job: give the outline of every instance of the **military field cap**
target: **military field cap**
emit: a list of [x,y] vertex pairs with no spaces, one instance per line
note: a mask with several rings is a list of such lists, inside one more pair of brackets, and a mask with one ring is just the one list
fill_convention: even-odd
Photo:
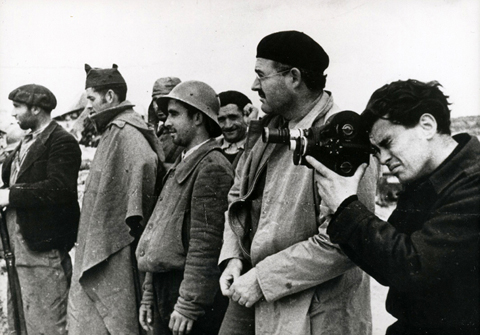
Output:
[[85,89],[90,88],[94,88],[99,89],[108,87],[123,86],[127,86],[124,79],[118,70],[118,66],[114,63],[111,68],[104,69],[98,68],[93,68],[89,65],[85,63],[85,70],[87,74],[86,81]]
[[161,95],[165,95],[170,93],[173,88],[178,85],[181,81],[179,78],[175,77],[164,77],[156,80],[153,86],[152,94],[152,98],[155,98]]
[[56,107],[57,103],[56,97],[54,95],[49,89],[43,86],[35,84],[28,84],[19,87],[11,92],[8,97],[8,99],[17,102],[24,103],[30,105],[37,106],[49,111],[54,109]]
[[329,57],[321,46],[310,37],[302,32],[294,31],[282,31],[268,35],[261,40],[257,47],[257,58],[263,58],[279,62],[284,64],[309,70],[322,72],[329,66]]

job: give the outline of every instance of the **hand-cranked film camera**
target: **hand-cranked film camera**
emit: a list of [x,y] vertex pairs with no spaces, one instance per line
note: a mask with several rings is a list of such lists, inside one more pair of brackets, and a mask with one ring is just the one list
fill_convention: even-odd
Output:
[[352,176],[360,164],[369,162],[369,155],[374,152],[369,141],[369,134],[362,122],[360,115],[352,111],[343,111],[331,116],[323,126],[306,129],[300,129],[264,128],[262,135],[263,142],[288,144],[293,153],[293,160],[295,165],[305,165],[311,168],[304,158],[308,155],[312,156],[330,169],[343,176]]

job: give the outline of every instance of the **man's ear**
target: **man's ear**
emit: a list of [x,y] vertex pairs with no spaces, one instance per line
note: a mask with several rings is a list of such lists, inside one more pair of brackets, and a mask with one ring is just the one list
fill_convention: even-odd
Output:
[[109,103],[115,102],[114,101],[116,97],[116,95],[114,91],[110,89],[105,93],[105,100]]
[[204,116],[202,112],[196,112],[194,115],[194,119],[195,125],[199,126],[200,125],[204,122]]
[[438,128],[437,122],[435,118],[432,114],[428,113],[423,113],[420,117],[418,124],[420,127],[422,131],[428,139],[432,138],[437,132],[437,126]]
[[295,88],[299,87],[302,81],[303,80],[301,71],[297,68],[293,67],[290,71],[291,76],[292,80],[292,86]]
[[30,109],[33,115],[37,115],[43,110],[40,107],[36,106],[32,106],[31,109]]

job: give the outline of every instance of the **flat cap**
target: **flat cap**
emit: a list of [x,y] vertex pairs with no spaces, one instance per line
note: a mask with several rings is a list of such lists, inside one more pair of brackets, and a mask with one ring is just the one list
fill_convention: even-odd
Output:
[[284,64],[309,70],[322,72],[329,66],[329,57],[321,46],[310,37],[302,32],[294,31],[282,31],[268,35],[261,40],[257,47],[257,58],[263,58],[279,62]]
[[165,95],[170,93],[173,88],[178,85],[181,81],[179,78],[175,77],[164,77],[156,80],[153,86],[152,94],[152,98],[155,98],[161,95]]
[[11,92],[8,97],[8,99],[14,101],[31,105],[40,107],[48,111],[52,110],[56,107],[57,103],[56,97],[54,95],[49,89],[43,86],[35,84],[28,84],[19,87]]
[[112,68],[103,69],[99,68],[93,68],[89,65],[85,63],[85,70],[87,74],[86,81],[85,89],[90,87],[99,89],[108,87],[123,86],[127,86],[125,81],[118,69],[118,65],[114,64],[113,63]]

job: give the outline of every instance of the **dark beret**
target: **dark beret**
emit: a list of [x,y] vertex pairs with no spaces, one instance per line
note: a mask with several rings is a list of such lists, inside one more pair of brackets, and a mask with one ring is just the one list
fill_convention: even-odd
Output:
[[268,35],[261,40],[257,47],[257,58],[263,58],[279,62],[284,64],[309,70],[322,72],[329,66],[329,57],[321,46],[309,36],[301,32],[295,31],[283,31]]
[[34,106],[37,106],[49,111],[53,110],[56,107],[57,103],[56,97],[54,95],[50,90],[43,86],[34,84],[29,84],[21,86],[14,90],[9,94],[8,99],[17,102],[23,103]]
[[229,104],[233,104],[237,105],[239,109],[243,110],[243,109],[247,104],[252,103],[250,99],[242,93],[237,91],[226,91],[225,92],[221,92],[218,96],[220,100],[220,106],[223,107]]
[[113,64],[112,68],[104,69],[97,68],[93,68],[87,64],[85,64],[85,70],[87,74],[86,81],[85,89],[89,88],[89,87],[98,89],[114,87],[125,86],[126,88],[126,83],[124,79],[118,70],[118,66],[115,64]]

